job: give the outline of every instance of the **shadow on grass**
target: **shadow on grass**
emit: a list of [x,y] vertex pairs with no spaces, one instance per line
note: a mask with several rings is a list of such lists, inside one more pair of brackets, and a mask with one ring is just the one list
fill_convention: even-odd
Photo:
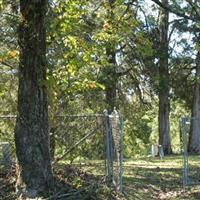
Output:
[[[196,185],[197,186],[189,186],[185,188],[182,187],[182,160],[181,156],[170,156],[162,160],[156,158],[134,159],[124,163],[124,176],[123,180],[124,184],[124,192],[127,200],[132,200],[136,199],[141,200],[151,199],[176,200],[181,200],[185,199],[190,200],[200,199],[200,187]],[[198,180],[200,175],[200,159],[191,157],[191,160],[189,172],[190,179]],[[191,162],[195,160],[195,163]]]
[[[133,168],[132,174],[126,175],[125,175],[123,180],[124,184],[125,194],[127,195],[127,199],[144,199],[142,200],[149,199],[171,199],[171,197],[177,195],[177,190],[182,190],[181,179],[181,173],[179,168],[168,169],[166,168],[154,168],[152,169],[141,167],[137,168]],[[159,198],[162,194],[163,198]],[[169,198],[167,196],[168,194]]]

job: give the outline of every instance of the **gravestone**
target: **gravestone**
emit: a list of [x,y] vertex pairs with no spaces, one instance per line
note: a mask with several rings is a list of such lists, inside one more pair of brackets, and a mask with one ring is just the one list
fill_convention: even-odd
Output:
[[162,145],[152,145],[151,148],[151,156],[154,157],[159,156],[162,160],[164,157],[164,153]]

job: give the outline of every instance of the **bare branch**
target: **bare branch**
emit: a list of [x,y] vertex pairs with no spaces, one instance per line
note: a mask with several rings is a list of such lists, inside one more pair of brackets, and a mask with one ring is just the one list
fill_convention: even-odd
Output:
[[159,0],[150,0],[152,1],[158,5],[162,8],[167,10],[172,13],[180,17],[182,17],[186,19],[191,20],[196,22],[197,20],[197,16],[191,16],[184,14],[186,13],[175,9],[171,6],[170,5],[166,5],[162,4]]

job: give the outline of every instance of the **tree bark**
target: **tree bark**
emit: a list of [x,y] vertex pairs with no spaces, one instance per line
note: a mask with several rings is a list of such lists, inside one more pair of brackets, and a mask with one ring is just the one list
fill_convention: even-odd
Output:
[[[107,109],[109,114],[113,112],[114,108],[116,107],[117,89],[117,79],[116,64],[116,60],[115,55],[116,57],[115,50],[115,46],[114,42],[112,45],[109,41],[108,44],[106,46],[106,53],[108,62],[108,66],[107,66],[105,75],[106,75],[105,89],[106,95],[106,101]],[[113,12],[116,0],[108,0],[108,2],[110,9],[108,9],[107,13],[110,21],[112,22],[114,19],[114,14]],[[110,34],[112,34],[111,32]]]
[[46,66],[45,23],[45,17],[47,4],[47,0],[20,0],[20,10],[22,19],[19,28],[19,41],[20,51],[19,74],[18,103],[18,113],[15,131],[15,136],[16,152],[18,161],[17,188],[18,195],[23,195],[26,197],[35,198],[47,190],[51,186],[53,179],[50,160],[48,124],[48,113],[47,94],[45,86],[47,64]]
[[191,153],[199,154],[200,152],[200,86],[199,82],[200,76],[200,52],[197,53],[196,62],[196,75],[195,77],[196,79],[194,93],[192,109],[192,117],[190,131],[188,149],[188,151]]
[[113,112],[114,108],[116,107],[117,85],[117,81],[116,64],[115,53],[114,48],[109,47],[109,48],[106,49],[106,52],[108,59],[109,66],[107,66],[105,75],[106,77],[105,91],[106,93],[106,101],[107,109],[109,114]]
[[[159,87],[159,114],[158,118],[159,124],[159,143],[163,148],[164,154],[168,154],[172,153],[171,146],[170,136],[169,125],[169,114],[170,110],[169,91],[169,78],[168,59],[169,55],[168,54],[168,41],[169,15],[168,11],[162,8],[161,7],[160,14],[160,48],[159,69],[159,80],[160,78]],[[163,5],[168,5],[168,0],[162,0]]]

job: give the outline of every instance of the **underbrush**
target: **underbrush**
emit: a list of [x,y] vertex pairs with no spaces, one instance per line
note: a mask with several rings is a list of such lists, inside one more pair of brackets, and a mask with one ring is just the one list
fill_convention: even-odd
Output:
[[[140,158],[134,158],[130,160],[125,160],[123,170],[123,194],[120,194],[107,187],[105,179],[100,168],[95,165],[97,163],[90,163],[90,165],[82,166],[81,171],[78,165],[74,166],[65,164],[54,166],[55,182],[53,191],[46,193],[44,200],[155,200],[200,200],[200,187],[198,184],[185,187],[182,184],[182,156],[173,155],[175,156],[167,156],[163,159],[146,157]],[[7,170],[0,168],[0,200],[16,200],[15,191],[15,169]],[[200,169],[200,156],[191,156],[189,160],[190,166],[190,174],[192,178],[199,179]]]
[[0,199],[3,200],[16,200],[17,198],[15,194],[15,182],[16,178],[15,173],[15,168],[13,166],[8,170],[7,170],[0,165]]
[[[105,178],[101,176],[97,176],[87,173],[69,165],[61,165],[63,166],[58,166],[54,168],[54,187],[52,191],[49,191],[44,195],[45,197],[39,199],[48,200],[118,200],[122,199],[121,194],[117,193],[112,189],[108,188],[105,181]],[[16,179],[15,172],[15,168],[9,169],[11,170],[6,170],[1,166],[0,177],[0,200],[16,200],[17,198],[15,194],[15,183]]]

